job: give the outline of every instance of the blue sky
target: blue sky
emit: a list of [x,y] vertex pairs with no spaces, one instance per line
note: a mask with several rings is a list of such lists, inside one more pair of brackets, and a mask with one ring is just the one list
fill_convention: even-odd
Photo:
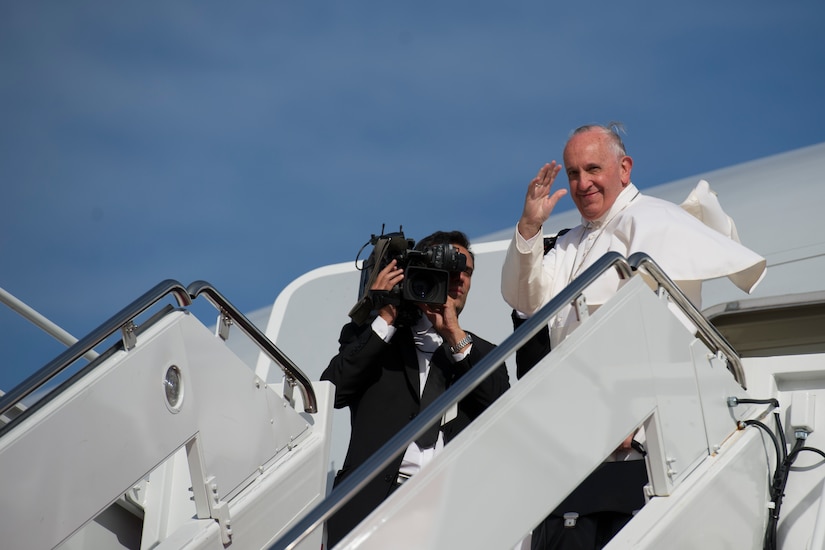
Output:
[[[515,224],[526,185],[543,163],[558,158],[569,130],[583,123],[623,120],[629,152],[634,158],[634,182],[642,188],[729,165],[825,141],[825,4],[821,0],[653,2],[367,2],[3,2],[0,11],[0,285],[80,337],[163,279],[208,280],[244,312],[268,305],[291,280],[319,266],[353,260],[360,246],[384,224],[417,239],[436,229],[458,228],[477,238]],[[9,389],[61,350],[59,345],[0,305],[0,389]]]

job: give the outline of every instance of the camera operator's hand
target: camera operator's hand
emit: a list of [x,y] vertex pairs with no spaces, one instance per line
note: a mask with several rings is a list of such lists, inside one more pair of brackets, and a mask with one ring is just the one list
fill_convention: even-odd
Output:
[[[392,260],[385,268],[380,271],[371,289],[374,291],[389,291],[403,280],[404,276],[403,270],[397,266],[397,260]],[[388,325],[393,325],[398,314],[398,310],[397,306],[391,305],[385,305],[378,310],[379,315],[386,321]]]
[[420,308],[430,321],[438,334],[443,338],[445,343],[451,347],[455,345],[468,335],[460,326],[458,320],[457,300],[451,296],[448,296],[446,303],[442,305],[426,304],[419,304]]

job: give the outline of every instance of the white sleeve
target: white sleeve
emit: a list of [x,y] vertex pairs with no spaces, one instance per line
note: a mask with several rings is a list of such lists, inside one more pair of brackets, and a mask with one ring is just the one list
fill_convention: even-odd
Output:
[[529,240],[525,240],[516,229],[515,234],[508,248],[502,269],[501,293],[504,299],[511,307],[527,316],[532,315],[549,300],[552,287],[552,279],[543,267],[544,249],[544,244],[541,232]]

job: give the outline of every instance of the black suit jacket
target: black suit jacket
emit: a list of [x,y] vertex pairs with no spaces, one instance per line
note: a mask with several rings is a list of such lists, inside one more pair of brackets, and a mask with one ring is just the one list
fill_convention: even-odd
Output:
[[[551,346],[549,328],[546,324],[542,329],[520,347],[516,352],[516,362],[517,378],[520,379],[528,372],[542,359],[550,352]],[[516,310],[512,310],[511,317],[515,331],[527,320],[519,318]]]
[[[331,381],[335,386],[335,408],[350,407],[351,436],[345,461],[335,480],[336,485],[366,460],[420,412],[419,365],[411,331],[408,327],[400,327],[388,343],[375,334],[369,322],[362,325],[350,323],[343,327],[339,341],[339,351],[322,374],[321,379]],[[398,456],[327,522],[328,546],[332,547],[392,492],[404,453]],[[499,367],[459,403],[457,416],[442,427],[445,445],[510,387],[506,366],[503,362]],[[446,388],[467,372],[496,346],[473,334],[473,342],[470,352],[461,362],[452,363],[445,345],[441,346],[432,356],[429,376],[443,376]]]

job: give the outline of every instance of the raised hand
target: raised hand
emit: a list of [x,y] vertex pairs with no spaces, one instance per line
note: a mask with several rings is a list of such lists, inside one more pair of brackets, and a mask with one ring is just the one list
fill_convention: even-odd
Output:
[[[380,271],[373,284],[370,290],[377,291],[389,291],[403,280],[404,276],[403,270],[397,266],[397,262],[394,258]],[[386,321],[388,325],[393,325],[398,313],[398,308],[394,305],[389,304],[382,307],[378,310],[379,315]]]
[[566,188],[559,189],[550,194],[552,186],[557,175],[562,168],[555,160],[541,168],[535,178],[531,181],[527,191],[522,216],[518,223],[518,232],[526,239],[532,238],[540,231],[543,224],[548,218],[559,200],[568,193]]
[[463,339],[467,335],[460,326],[458,320],[458,313],[456,307],[456,300],[452,297],[448,295],[446,303],[442,305],[428,304],[419,304],[420,308],[430,321],[437,333],[441,335],[444,340],[449,346],[453,346]]

